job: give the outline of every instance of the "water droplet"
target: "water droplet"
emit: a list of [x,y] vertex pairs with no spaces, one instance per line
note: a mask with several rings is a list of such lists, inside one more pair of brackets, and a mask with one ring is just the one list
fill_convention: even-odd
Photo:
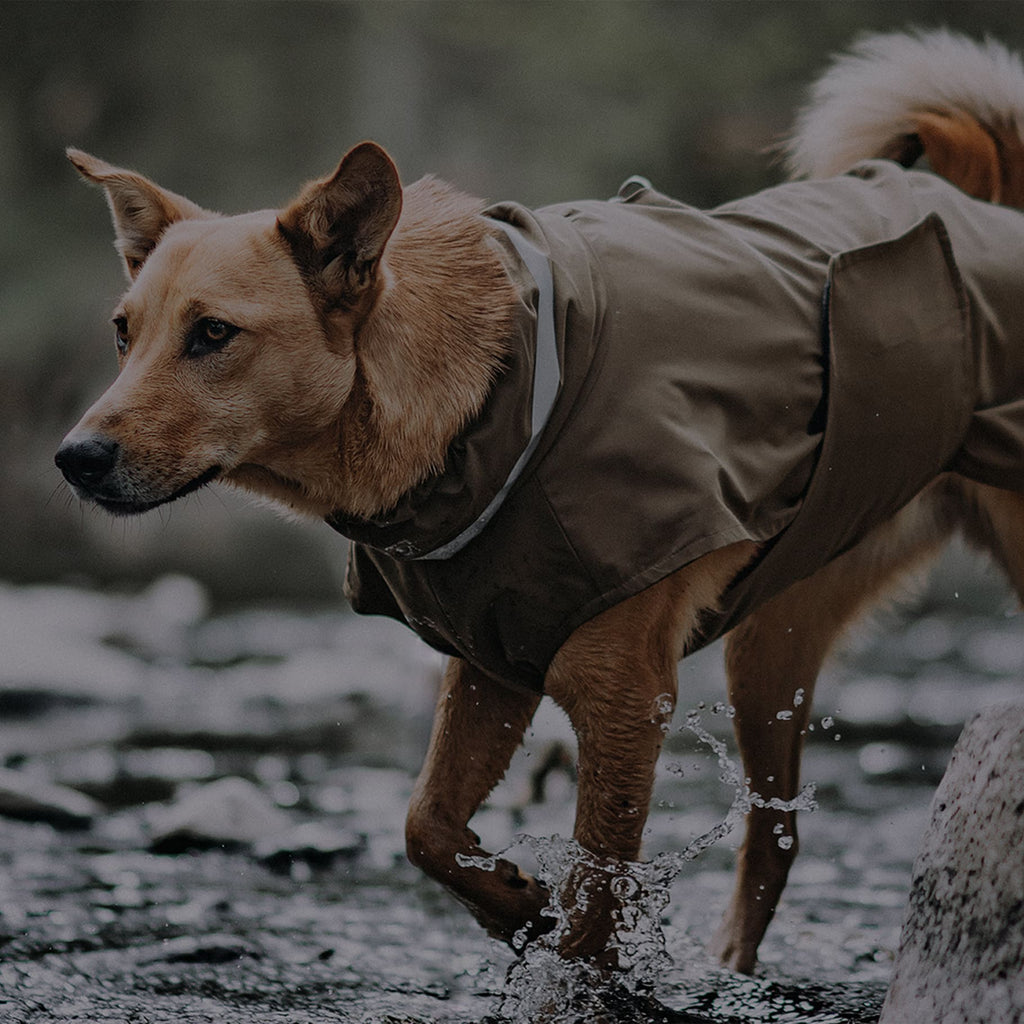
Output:
[[659,725],[662,732],[667,735],[670,729],[671,720],[674,710],[674,699],[670,693],[663,693],[654,698],[651,722]]
[[639,887],[636,881],[627,875],[620,875],[613,879],[610,885],[610,889],[613,895],[623,900],[629,899],[638,891]]
[[832,716],[824,716],[821,721],[822,728],[826,729],[830,729],[834,727],[835,722]]
[[792,836],[783,835],[778,838],[777,843],[779,847],[784,850],[788,850],[793,847],[794,841]]
[[496,870],[497,864],[497,856],[478,856],[464,855],[460,853],[455,853],[455,859],[457,864],[462,867],[474,867],[486,871],[492,871]]
[[787,721],[791,720],[793,715],[792,711],[788,710],[782,710],[776,713],[776,719],[778,720]]
[[805,692],[803,688],[798,688],[795,692],[793,701],[794,707],[799,707],[804,702]]

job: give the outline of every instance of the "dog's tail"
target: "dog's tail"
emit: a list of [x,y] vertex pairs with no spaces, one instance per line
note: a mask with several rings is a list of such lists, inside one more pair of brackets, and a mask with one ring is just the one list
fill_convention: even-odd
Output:
[[1024,69],[1020,57],[994,41],[979,43],[946,30],[876,35],[862,38],[848,54],[839,56],[812,88],[809,105],[800,113],[791,140],[783,147],[792,177],[822,177],[842,173],[863,158],[889,158],[909,167],[924,156],[932,169],[974,197],[1024,208]]

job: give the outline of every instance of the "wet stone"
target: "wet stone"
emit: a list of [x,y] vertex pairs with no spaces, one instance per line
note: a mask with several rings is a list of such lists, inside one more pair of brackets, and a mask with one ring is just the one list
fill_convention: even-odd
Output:
[[212,846],[243,846],[288,829],[291,820],[260,787],[240,777],[228,777],[196,788],[171,805],[152,810],[153,832],[151,848],[154,852],[171,853]]
[[87,828],[102,811],[100,805],[85,795],[68,787],[56,785],[23,772],[7,769],[0,769],[0,815],[21,820],[49,823],[59,828]]
[[965,728],[932,805],[932,817],[915,864],[912,889],[895,972],[882,1013],[881,1024],[934,1024],[938,1022],[981,1024],[1024,1021],[1024,977],[1020,969],[1024,951],[1024,704],[1003,704],[977,714]]
[[4,686],[0,691],[0,715],[4,720],[19,719],[34,719],[61,709],[73,709],[85,707],[96,702],[87,695],[71,694],[34,687]]
[[252,850],[256,858],[274,871],[288,872],[297,864],[303,864],[313,868],[328,868],[338,861],[351,860],[367,849],[367,838],[365,834],[315,822],[309,822],[257,842]]
[[244,959],[260,959],[264,954],[255,944],[230,934],[214,934],[197,937],[183,936],[163,941],[155,950],[144,951],[138,959],[139,964],[156,963],[183,964],[224,964]]

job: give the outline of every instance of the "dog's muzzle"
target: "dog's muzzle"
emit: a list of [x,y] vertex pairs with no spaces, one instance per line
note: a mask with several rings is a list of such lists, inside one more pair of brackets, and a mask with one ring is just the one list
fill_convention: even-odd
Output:
[[120,446],[116,441],[100,435],[77,440],[66,440],[55,454],[55,462],[67,481],[81,496],[95,497],[104,496],[105,485],[109,485],[119,458]]
[[222,471],[220,465],[212,465],[180,486],[143,478],[137,471],[133,472],[119,442],[100,434],[66,438],[55,455],[55,463],[79,497],[94,502],[109,513],[116,515],[137,515],[196,491],[218,477]]

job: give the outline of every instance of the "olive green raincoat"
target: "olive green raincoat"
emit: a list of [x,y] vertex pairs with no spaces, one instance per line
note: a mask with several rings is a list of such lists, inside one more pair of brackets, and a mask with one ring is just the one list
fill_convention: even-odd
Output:
[[719,612],[709,617],[694,648],[719,636],[760,603],[824,565],[898,510],[938,473],[949,469],[997,486],[1024,490],[1024,214],[968,198],[938,177],[872,161],[841,178],[784,185],[706,213],[669,199],[635,178],[615,198],[529,210],[506,203],[488,211],[522,300],[507,367],[478,418],[453,444],[444,472],[413,489],[396,508],[372,522],[335,513],[327,522],[352,540],[346,588],[356,611],[394,616],[442,651],[462,656],[496,679],[539,690],[554,653],[578,625],[712,550],[743,539],[764,545],[757,561],[730,589]]

